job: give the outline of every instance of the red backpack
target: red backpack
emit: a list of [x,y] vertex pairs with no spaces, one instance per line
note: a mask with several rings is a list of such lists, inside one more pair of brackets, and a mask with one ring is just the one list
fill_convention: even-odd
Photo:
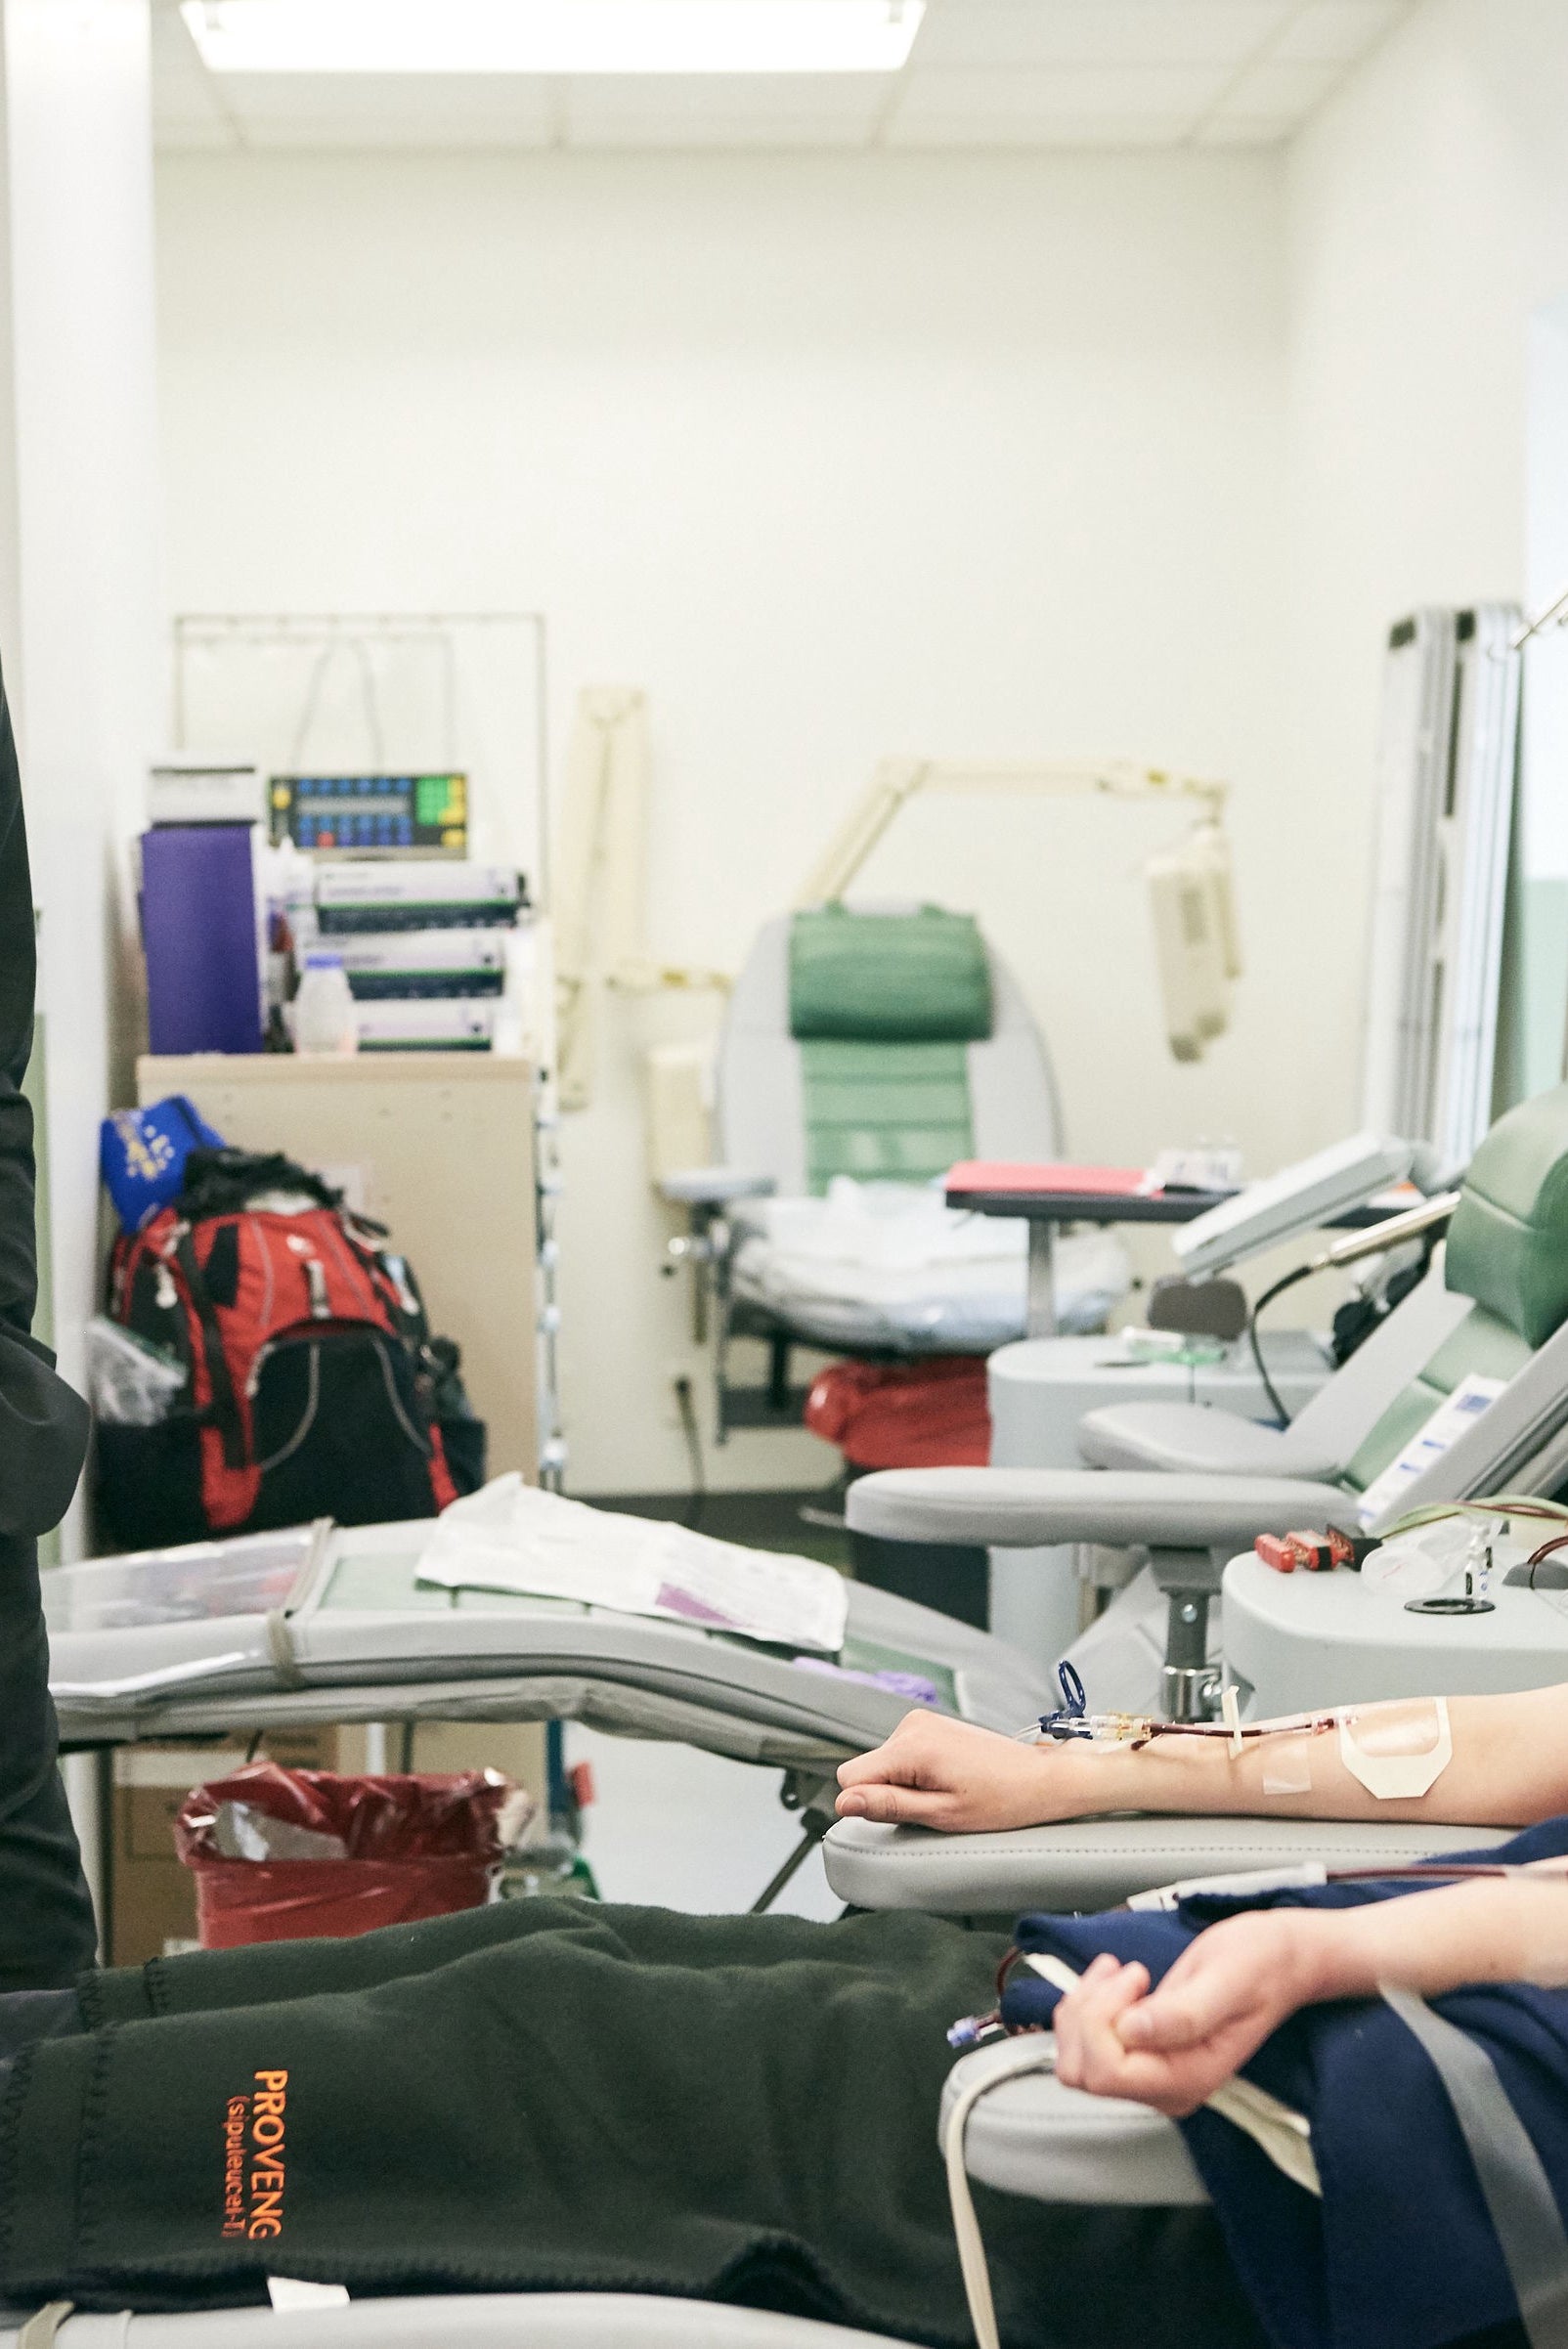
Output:
[[456,1346],[432,1337],[411,1268],[384,1245],[384,1229],[345,1210],[340,1194],[287,1159],[224,1149],[192,1152],[182,1196],[113,1247],[109,1315],[185,1369],[186,1386],[169,1414],[149,1427],[99,1421],[96,1493],[101,1520],[118,1542],[139,1547],[298,1524],[326,1514],[347,1525],[431,1515],[483,1479],[483,1430],[462,1397]]

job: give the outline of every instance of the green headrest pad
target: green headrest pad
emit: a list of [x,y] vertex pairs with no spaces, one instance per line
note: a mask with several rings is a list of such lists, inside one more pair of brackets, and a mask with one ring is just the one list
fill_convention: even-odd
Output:
[[1483,1140],[1471,1162],[1447,1235],[1446,1286],[1487,1307],[1533,1347],[1543,1344],[1568,1316],[1568,1084],[1543,1094],[1505,1113]]
[[929,905],[909,914],[861,914],[834,904],[794,915],[790,950],[790,1031],[793,1037],[891,1042],[977,1041],[990,1036],[993,1017],[990,970],[975,918]]

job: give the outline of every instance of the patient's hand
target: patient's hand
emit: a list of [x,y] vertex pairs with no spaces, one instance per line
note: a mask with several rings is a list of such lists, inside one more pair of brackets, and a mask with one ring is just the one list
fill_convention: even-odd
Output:
[[1146,1968],[1103,1954],[1084,1972],[1079,1988],[1059,2003],[1054,2016],[1058,2076],[1068,2086],[1148,2104],[1174,2117],[1186,2116],[1238,2070],[1290,2013],[1328,1991],[1335,1917],[1283,1909],[1229,1918],[1201,1932],[1153,1991]]
[[1066,1749],[1024,1743],[922,1708],[905,1715],[883,1746],[839,1767],[838,1815],[892,1823],[916,1823],[949,1832],[1002,1830],[1073,1815],[1078,1805],[1068,1801],[1065,1780],[1071,1772]]

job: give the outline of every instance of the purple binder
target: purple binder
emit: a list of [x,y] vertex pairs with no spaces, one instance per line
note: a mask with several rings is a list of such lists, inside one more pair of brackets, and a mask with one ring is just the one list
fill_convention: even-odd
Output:
[[151,1048],[157,1055],[210,1052],[244,1054],[262,1050],[262,947],[253,860],[252,824],[159,825],[142,836],[142,924],[148,975]]

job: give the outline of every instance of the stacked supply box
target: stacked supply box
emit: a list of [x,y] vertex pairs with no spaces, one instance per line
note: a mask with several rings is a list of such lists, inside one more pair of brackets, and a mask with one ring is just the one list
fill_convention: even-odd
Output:
[[527,903],[516,872],[471,861],[408,859],[398,862],[321,862],[317,869],[315,895],[320,935],[340,952],[355,1001],[361,1051],[493,1049],[512,958],[512,935]]

